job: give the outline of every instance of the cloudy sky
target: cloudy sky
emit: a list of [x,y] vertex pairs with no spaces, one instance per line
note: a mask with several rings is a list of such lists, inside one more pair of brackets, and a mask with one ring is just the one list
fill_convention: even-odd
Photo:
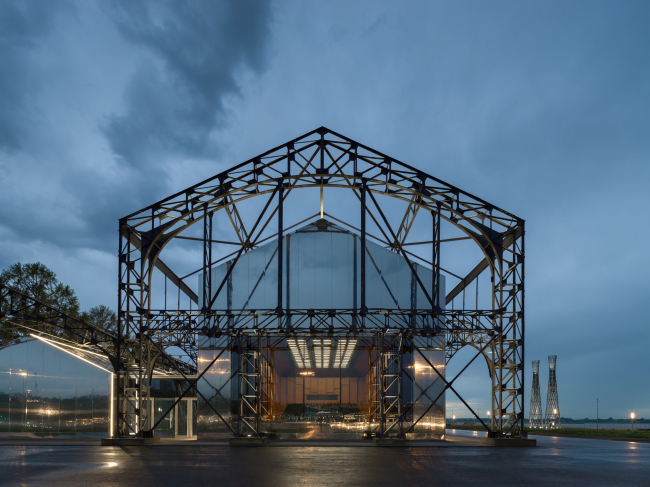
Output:
[[[546,356],[557,353],[562,416],[594,417],[597,397],[602,417],[627,417],[633,408],[639,416],[650,417],[650,321],[646,310],[650,295],[650,195],[650,4],[645,1],[506,2],[254,1],[221,2],[45,1],[0,1],[0,269],[16,262],[42,261],[78,292],[83,309],[102,303],[116,309],[117,219],[322,124],[460,187],[527,220],[527,371],[530,378],[530,359],[542,359],[542,393],[547,379]],[[458,388],[479,408],[488,408],[489,386],[484,363],[472,366]],[[462,416],[459,402],[449,397],[449,404]]]

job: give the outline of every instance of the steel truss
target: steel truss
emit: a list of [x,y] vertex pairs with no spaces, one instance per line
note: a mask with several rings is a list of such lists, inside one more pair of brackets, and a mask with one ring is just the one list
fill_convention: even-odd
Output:
[[[197,373],[197,337],[199,333],[229,336],[234,341],[257,336],[239,363],[240,407],[235,426],[228,425],[234,435],[259,434],[259,420],[273,410],[262,370],[269,357],[260,351],[261,334],[339,333],[378,334],[389,341],[379,360],[378,380],[380,435],[405,434],[412,427],[404,424],[405,412],[410,408],[396,399],[400,384],[394,373],[401,365],[401,348],[418,336],[444,336],[447,361],[465,346],[473,346],[488,364],[492,383],[491,424],[484,424],[490,436],[524,436],[524,221],[516,216],[421,171],[330,130],[319,128],[119,220],[119,311],[115,353],[118,379],[117,435],[151,435],[154,427],[139,406],[147,397],[152,370],[162,364],[184,374]],[[360,304],[354,309],[296,309],[283,307],[282,252],[278,253],[278,300],[276,308],[240,312],[215,308],[216,297],[228,291],[228,277],[243,254],[275,237],[280,249],[285,232],[294,226],[285,226],[283,219],[285,199],[295,190],[306,188],[337,188],[350,190],[359,202],[360,229],[347,225],[358,235],[361,248]],[[366,247],[368,238],[400,254],[413,273],[415,284],[426,295],[426,305],[409,310],[368,308],[365,300]],[[443,303],[439,302],[440,272],[455,276],[441,267],[441,221],[457,227],[465,237],[447,240],[472,240],[480,249],[483,259],[447,293]],[[196,272],[180,278],[161,258],[161,253],[171,241],[182,238],[202,241],[203,251],[201,300],[186,282]],[[465,307],[465,289],[484,272],[489,272],[491,300],[489,309]],[[152,303],[153,273],[161,273],[166,283],[178,291],[178,307],[166,304],[159,310]],[[386,197],[405,202],[409,206],[399,225],[391,226],[381,203]],[[234,227],[236,241],[219,240],[214,234],[213,216],[223,210]],[[409,242],[410,231],[422,218],[432,218],[433,233],[429,242]],[[238,205],[254,197],[266,203],[254,220],[245,222]],[[412,265],[416,260],[430,265],[434,271],[430,289],[423,283]],[[212,282],[211,267],[227,261],[229,268],[221,282]],[[168,347],[180,346],[190,359],[181,365],[169,357]],[[214,244],[233,246],[234,251],[219,260],[212,254]],[[187,237],[182,234],[195,224],[203,225],[202,239]],[[417,244],[430,246],[430,261],[409,250]],[[462,309],[445,309],[455,298],[462,296]],[[368,217],[378,227],[377,235],[367,232]],[[452,383],[439,373],[447,388],[455,394]],[[181,293],[191,306],[180,308]],[[342,221],[322,211],[321,215],[345,225]],[[272,228],[277,219],[277,232],[264,236]],[[190,386],[195,389],[201,374]]]
[[0,320],[10,325],[4,329],[9,330],[12,336],[3,337],[3,342],[10,342],[16,333],[20,335],[31,334],[45,335],[55,339],[73,343],[79,347],[98,352],[108,357],[115,368],[118,364],[116,358],[115,348],[117,340],[114,334],[96,325],[79,318],[71,316],[57,308],[0,283]]
[[557,355],[548,355],[549,365],[549,378],[547,392],[546,409],[544,419],[544,427],[552,429],[561,428],[561,418],[558,395],[556,373]]
[[530,407],[529,414],[529,428],[540,428],[544,427],[544,418],[542,408],[540,388],[539,377],[539,368],[540,360],[532,360],[532,369],[533,375]]

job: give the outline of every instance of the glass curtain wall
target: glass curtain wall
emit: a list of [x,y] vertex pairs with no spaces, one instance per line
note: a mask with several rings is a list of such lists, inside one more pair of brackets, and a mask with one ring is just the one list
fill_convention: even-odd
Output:
[[[153,421],[152,426],[158,424],[155,429],[155,436],[169,438],[188,438],[196,436],[196,422],[197,418],[196,409],[196,392],[189,383],[197,377],[191,375],[186,378],[175,376],[154,376],[151,384],[149,401],[144,401],[145,407],[150,408],[150,416]],[[181,395],[187,390],[185,394],[181,399]]]
[[6,345],[0,349],[0,433],[32,433],[40,435],[65,434],[80,434],[106,436],[109,432],[110,414],[109,409],[111,372],[61,350],[44,341],[28,338],[24,338]]
[[[322,219],[285,236],[283,244],[283,287],[283,308],[288,309],[323,309],[356,310],[360,304],[360,259],[361,247],[359,237],[334,224]],[[211,309],[231,311],[273,309],[277,308],[277,245],[272,242],[244,254],[239,259]],[[366,249],[366,304],[369,309],[388,309],[403,310],[431,308],[425,293],[402,256],[367,240]],[[211,272],[213,293],[218,289],[233,261],[229,261],[213,268]],[[432,297],[432,270],[413,262],[418,278]],[[441,275],[439,300],[444,310],[445,286],[445,276]],[[198,275],[199,303],[203,302],[202,274]],[[235,316],[234,326],[240,324]],[[350,318],[339,316],[344,320]]]
[[[292,337],[268,336],[255,348],[261,352],[260,362],[268,371],[261,376],[263,429],[270,435],[285,438],[364,438],[376,431],[380,383],[379,360],[380,344],[375,336],[329,336]],[[283,247],[283,307],[294,309],[320,309],[357,310],[360,304],[360,244],[359,237],[325,220],[320,220],[285,236]],[[241,387],[240,373],[245,344],[235,343],[228,346],[230,338],[201,335],[199,343],[199,373],[213,363],[199,382],[200,391],[209,401],[198,398],[198,430],[201,437],[228,437],[231,431],[224,421],[235,429]],[[407,422],[420,421],[409,432],[409,437],[434,438],[444,434],[444,383],[428,363],[432,364],[444,375],[444,339],[417,337],[415,342],[419,350],[402,355],[404,373],[400,374],[399,388],[402,404],[408,405]],[[241,310],[274,309],[277,305],[277,244],[269,243],[241,256],[213,306],[214,310]],[[366,263],[366,302],[369,309],[398,309],[403,310],[431,308],[427,298],[402,256],[368,241]],[[414,263],[418,277],[432,296],[432,270]],[[218,288],[232,263],[228,262],[212,269],[212,290]],[[343,329],[348,316],[340,314],[333,322],[335,329]],[[444,309],[445,279],[441,275],[440,302]],[[234,316],[232,326],[238,328],[245,324]],[[202,276],[199,276],[199,295],[202,290]],[[263,323],[272,328],[274,323]],[[257,323],[246,323],[247,328]]]

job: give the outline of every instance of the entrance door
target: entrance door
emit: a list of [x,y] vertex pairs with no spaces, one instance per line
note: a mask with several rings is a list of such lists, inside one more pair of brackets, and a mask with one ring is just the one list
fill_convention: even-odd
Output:
[[187,400],[182,400],[177,404],[178,411],[177,432],[176,430],[177,436],[188,436],[188,405],[189,405]]
[[[174,437],[175,435],[176,426],[177,406],[170,411],[158,425],[155,430],[156,436],[163,437]],[[154,424],[156,424],[166,411],[174,404],[175,400],[171,399],[156,398],[154,402]]]
[[[182,398],[176,405],[164,418],[158,425],[155,430],[156,437],[178,437],[180,438],[196,436],[194,422],[196,415],[197,402],[196,398]],[[175,403],[176,399],[156,398],[155,401],[153,419],[154,417],[154,425],[170,407]]]
[[177,408],[176,436],[181,437],[190,437],[195,436],[195,432],[193,426],[194,419],[196,415],[197,400],[194,398],[184,398],[178,403]]

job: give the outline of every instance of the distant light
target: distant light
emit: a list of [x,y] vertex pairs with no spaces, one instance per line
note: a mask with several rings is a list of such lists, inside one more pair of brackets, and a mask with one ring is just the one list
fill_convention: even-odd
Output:
[[633,411],[630,415],[631,419],[635,419],[635,414]]
[[557,410],[558,409],[554,408],[553,412],[556,416],[557,412]]

